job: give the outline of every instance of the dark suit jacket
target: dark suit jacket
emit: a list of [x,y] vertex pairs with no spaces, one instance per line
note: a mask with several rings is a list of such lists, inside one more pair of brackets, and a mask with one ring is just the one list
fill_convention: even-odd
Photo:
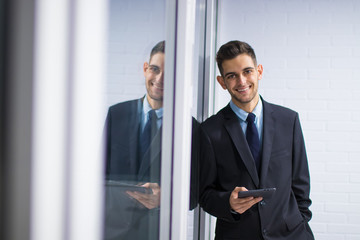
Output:
[[[200,204],[204,210],[217,218],[216,229],[216,239],[241,239],[245,240],[268,239],[280,239],[299,240],[314,239],[308,224],[312,214],[309,209],[311,202],[309,198],[310,184],[308,165],[302,131],[300,125],[298,114],[290,109],[268,103],[263,100],[263,143],[261,167],[261,172],[259,176],[244,134],[236,115],[228,105],[224,108],[201,124],[200,189]],[[229,198],[232,191],[237,186],[243,186],[249,189],[255,189],[273,187],[278,188],[271,199],[265,199],[242,214],[233,214],[230,210]]]
[[[140,183],[151,182],[160,184],[161,144],[161,127],[157,132],[152,140],[149,150],[145,153],[144,157],[150,160],[144,161],[139,157],[138,148],[140,123],[143,106],[143,98],[139,99],[120,103],[110,107],[108,113],[106,123],[106,142],[105,146],[106,152],[106,179],[120,181],[128,182],[136,184]],[[159,209],[148,210],[136,201],[130,198],[122,189],[106,186],[105,191],[105,239],[158,239]]]
[[139,156],[138,151],[139,133],[143,103],[143,98],[135,100],[129,101],[117,104],[109,108],[106,124],[106,175],[108,179],[132,181],[137,182],[160,182],[161,133],[161,129],[158,130],[150,145],[149,150],[145,153],[145,157],[150,157],[150,161],[142,161]]
[[[105,129],[106,133],[106,142],[105,146],[106,152],[106,176],[107,180],[112,180],[125,181],[137,183],[154,182],[160,185],[161,167],[161,127],[152,140],[149,150],[145,154],[144,158],[149,158],[149,161],[144,161],[140,159],[138,151],[139,131],[143,106],[143,98],[139,99],[120,103],[110,107],[108,112]],[[158,239],[159,209],[150,210],[146,209],[134,200],[132,200],[123,192],[113,187],[106,187],[105,198],[105,239]],[[198,134],[199,124],[193,117],[192,122],[193,129],[192,138],[191,184],[190,193],[190,209],[196,208],[198,200]]]

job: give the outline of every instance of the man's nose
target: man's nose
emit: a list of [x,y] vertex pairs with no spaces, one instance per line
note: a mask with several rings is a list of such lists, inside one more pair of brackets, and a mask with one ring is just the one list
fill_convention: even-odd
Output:
[[163,83],[164,79],[164,72],[160,72],[156,77],[156,81],[159,82]]
[[246,77],[241,74],[240,74],[238,78],[238,82],[242,85],[246,83]]

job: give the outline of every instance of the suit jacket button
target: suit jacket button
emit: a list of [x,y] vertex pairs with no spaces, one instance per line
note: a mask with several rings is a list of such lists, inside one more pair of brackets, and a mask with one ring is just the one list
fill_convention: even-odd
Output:
[[260,204],[261,206],[265,206],[266,204],[266,202],[264,200],[260,202]]
[[268,233],[266,229],[263,229],[263,234],[264,236],[268,234],[266,233]]

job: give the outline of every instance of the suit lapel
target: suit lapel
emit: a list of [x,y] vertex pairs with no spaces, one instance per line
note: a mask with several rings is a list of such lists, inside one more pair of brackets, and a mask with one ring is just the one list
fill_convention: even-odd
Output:
[[262,152],[261,173],[261,185],[263,185],[266,181],[271,154],[271,152],[273,141],[275,130],[275,118],[273,115],[273,111],[270,104],[269,104],[263,100],[263,137]]
[[136,174],[138,169],[137,165],[138,145],[138,137],[139,133],[140,119],[142,108],[142,99],[139,99],[136,104],[134,108],[132,108],[128,114],[130,120],[128,124],[127,130],[128,132],[127,136],[129,136],[128,143],[129,154],[129,158],[127,160],[129,164],[131,173]]
[[139,170],[138,179],[140,180],[149,173],[149,169],[154,161],[159,158],[159,155],[161,151],[161,141],[162,127],[160,127],[160,128],[156,133],[152,140],[150,145],[148,149],[145,153],[144,155],[144,159],[151,159],[148,161],[143,161],[145,160],[141,159],[140,169]]
[[258,188],[259,184],[259,177],[256,168],[255,162],[252,156],[251,152],[249,148],[244,134],[239,123],[238,118],[235,114],[231,109],[228,104],[224,109],[224,116],[225,118],[224,125],[234,144],[251,177],[254,183]]

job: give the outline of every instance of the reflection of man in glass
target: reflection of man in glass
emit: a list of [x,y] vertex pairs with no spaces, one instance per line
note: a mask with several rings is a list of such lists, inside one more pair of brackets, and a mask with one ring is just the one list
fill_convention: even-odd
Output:
[[105,239],[158,239],[158,231],[160,196],[161,138],[163,108],[164,74],[165,42],[161,41],[151,51],[149,63],[145,62],[143,68],[147,93],[143,98],[117,104],[109,108],[106,125],[106,179],[107,177],[105,215]]

